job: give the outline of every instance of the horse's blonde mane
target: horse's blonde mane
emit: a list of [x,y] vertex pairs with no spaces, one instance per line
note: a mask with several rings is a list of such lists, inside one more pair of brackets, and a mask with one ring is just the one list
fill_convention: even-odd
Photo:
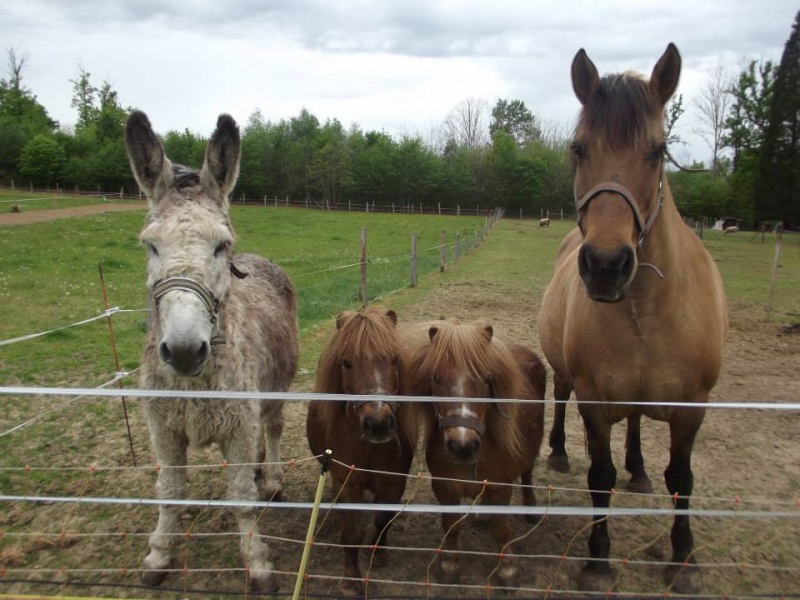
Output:
[[[416,395],[426,395],[432,375],[445,379],[466,370],[471,377],[482,379],[491,377],[497,398],[526,398],[529,394],[526,380],[508,346],[494,335],[482,320],[464,324],[456,318],[428,323],[428,330],[435,327],[437,331],[434,337],[426,343],[417,340],[410,352],[409,365],[406,374],[409,393]],[[524,444],[518,421],[518,405],[514,403],[495,404],[489,409],[486,421],[487,432],[501,448],[516,455],[521,455]],[[424,403],[418,409],[423,413],[419,419],[427,425],[427,436],[434,427],[435,411],[433,403]]]

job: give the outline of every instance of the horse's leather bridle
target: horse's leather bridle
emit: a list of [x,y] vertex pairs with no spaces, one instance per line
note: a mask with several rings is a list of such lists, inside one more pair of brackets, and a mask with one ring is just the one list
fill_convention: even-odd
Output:
[[[223,303],[214,296],[213,292],[204,285],[190,278],[184,277],[170,277],[157,281],[153,286],[153,297],[157,308],[161,298],[171,291],[179,290],[195,294],[201,301],[208,312],[213,331],[210,341],[210,345],[220,345],[225,343],[224,335],[219,330],[219,313]],[[247,277],[248,273],[241,271],[231,263],[230,268],[232,274],[240,279]]]
[[582,214],[589,202],[600,194],[605,192],[614,193],[622,197],[632,210],[639,234],[637,245],[637,251],[641,249],[646,237],[660,213],[663,202],[663,173],[659,180],[658,191],[658,198],[655,207],[648,217],[644,219],[636,201],[630,191],[621,184],[609,181],[597,184],[576,200],[577,222],[579,228],[583,231],[581,226]]
[[474,418],[457,415],[442,415],[438,412],[436,418],[440,429],[451,427],[463,427],[474,430],[481,438],[485,432],[486,424]]

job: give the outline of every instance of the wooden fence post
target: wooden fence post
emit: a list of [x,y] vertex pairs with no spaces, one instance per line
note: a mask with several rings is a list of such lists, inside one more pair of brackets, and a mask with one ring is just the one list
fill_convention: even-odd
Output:
[[412,233],[411,238],[410,272],[411,286],[413,288],[417,286],[417,235]]
[[274,206],[277,207],[278,205],[277,197],[275,194],[274,199]]
[[445,230],[441,230],[440,239],[440,272],[443,273],[445,272],[446,262],[446,234]]
[[459,265],[460,257],[461,246],[460,233],[458,230],[456,233],[455,257],[455,265],[457,266]]
[[439,201],[438,206],[438,215],[441,216],[441,204]]
[[456,210],[457,216],[461,217],[460,216],[460,206],[461,205],[457,204],[457,208]]
[[367,270],[367,227],[361,227],[361,236],[360,240],[361,246],[361,277],[362,299],[362,303],[365,308],[368,304]]
[[773,301],[775,286],[776,286],[777,272],[780,263],[781,245],[781,232],[779,231],[776,236],[775,251],[773,263],[771,272],[766,314],[767,322],[770,318],[773,306]]

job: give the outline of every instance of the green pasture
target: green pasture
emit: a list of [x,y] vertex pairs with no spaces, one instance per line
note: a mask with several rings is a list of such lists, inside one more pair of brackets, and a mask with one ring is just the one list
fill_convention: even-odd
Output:
[[118,196],[91,196],[87,195],[75,196],[60,194],[53,192],[48,192],[19,190],[15,191],[9,190],[0,190],[0,213],[10,212],[15,205],[23,212],[48,209],[58,209],[111,202],[121,202]]

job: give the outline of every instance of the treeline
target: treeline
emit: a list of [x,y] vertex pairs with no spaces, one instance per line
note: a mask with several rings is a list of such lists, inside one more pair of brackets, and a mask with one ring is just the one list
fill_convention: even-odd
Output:
[[[491,108],[484,100],[469,98],[459,102],[441,124],[425,138],[420,135],[392,136],[383,131],[363,130],[356,124],[346,127],[336,119],[322,121],[305,109],[293,117],[272,122],[257,109],[242,126],[243,151],[240,178],[233,196],[251,198],[287,198],[325,205],[372,202],[491,208],[502,207],[508,212],[537,216],[543,211],[574,213],[571,167],[568,162],[569,132],[538,117],[520,100],[498,99]],[[751,61],[737,77],[727,80],[716,73],[691,104],[700,114],[712,157],[706,173],[669,170],[670,183],[683,216],[708,221],[723,216],[738,217],[746,226],[767,220],[784,220],[787,226],[800,226],[800,48],[798,15],[780,63]],[[131,108],[124,108],[108,81],[96,88],[82,65],[72,83],[76,123],[73,128],[59,127],[22,81],[28,56],[8,48],[9,79],[0,80],[0,184],[39,187],[137,193],[124,150],[124,125]],[[176,161],[196,168],[201,165],[207,139],[188,130],[167,132],[163,138],[167,154]],[[683,97],[678,95],[665,112],[669,146],[673,151],[683,143],[674,126],[684,112]],[[704,168],[698,161],[690,168]]]

